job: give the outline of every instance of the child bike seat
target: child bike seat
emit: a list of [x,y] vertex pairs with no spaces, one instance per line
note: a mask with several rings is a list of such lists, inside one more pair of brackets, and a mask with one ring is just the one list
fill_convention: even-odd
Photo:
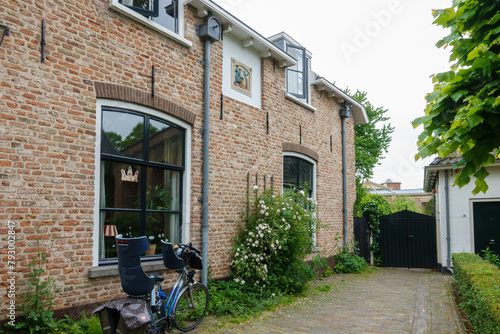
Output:
[[147,275],[142,269],[140,256],[146,252],[149,248],[149,244],[146,236],[135,238],[123,238],[121,234],[116,237],[116,242],[118,258],[118,267],[122,288],[124,292],[133,297],[142,297],[148,295],[152,290],[155,283],[163,281],[163,276],[159,274]]
[[185,265],[183,260],[177,257],[177,256],[174,251],[173,245],[171,243],[167,243],[162,240],[161,243],[164,266],[169,269],[181,269],[186,266]]

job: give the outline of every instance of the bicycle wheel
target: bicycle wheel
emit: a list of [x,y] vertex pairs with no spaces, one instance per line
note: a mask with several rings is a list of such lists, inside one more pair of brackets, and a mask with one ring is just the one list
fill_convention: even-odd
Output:
[[200,283],[196,283],[184,288],[176,302],[173,311],[175,315],[174,319],[174,323],[177,328],[182,331],[189,331],[195,328],[203,319],[208,309],[209,303],[209,292],[206,286]]

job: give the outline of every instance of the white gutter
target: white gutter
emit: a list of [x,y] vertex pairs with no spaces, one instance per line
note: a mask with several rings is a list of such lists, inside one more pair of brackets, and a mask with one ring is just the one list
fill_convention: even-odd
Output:
[[328,97],[336,98],[339,103],[345,101],[352,105],[352,113],[355,125],[369,123],[369,121],[365,108],[356,100],[328,81],[322,77],[320,77],[310,83],[311,85],[315,85],[320,91],[323,90],[330,96]]

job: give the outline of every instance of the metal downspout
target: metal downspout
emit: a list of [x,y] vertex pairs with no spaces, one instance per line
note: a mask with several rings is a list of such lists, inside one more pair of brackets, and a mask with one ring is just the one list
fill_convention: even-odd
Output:
[[445,173],[445,204],[446,218],[447,248],[447,270],[451,272],[452,271],[451,266],[451,238],[450,223],[449,196],[449,183],[448,172],[447,170],[443,173]]
[[348,212],[347,204],[348,200],[347,187],[347,173],[346,140],[346,118],[349,118],[351,115],[351,107],[344,102],[344,109],[339,110],[339,116],[341,117],[342,131],[342,168],[343,190],[343,232],[344,248],[348,246]]
[[209,205],[209,164],[210,124],[209,120],[210,114],[210,60],[211,42],[207,37],[205,40],[205,50],[204,63],[205,67],[204,76],[204,108],[203,149],[203,180],[202,201],[203,205],[202,226],[202,283],[207,285],[208,281],[208,237],[209,227],[208,223]]

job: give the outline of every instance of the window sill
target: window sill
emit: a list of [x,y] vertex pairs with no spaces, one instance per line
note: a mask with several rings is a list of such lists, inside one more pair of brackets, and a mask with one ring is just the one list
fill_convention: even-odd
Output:
[[[143,16],[137,13],[133,10],[119,3],[118,0],[110,0],[109,8],[145,25],[158,32],[164,36],[169,38],[187,47],[192,47],[192,42],[186,39],[182,36],[174,32]],[[179,10],[183,10],[180,7]]]
[[[118,265],[109,265],[103,266],[93,267],[89,269],[88,274],[88,278],[100,278],[114,276],[118,276],[119,274],[118,269]],[[154,271],[158,272],[168,270],[164,266],[162,259],[157,261],[145,262],[140,263],[142,267],[145,272],[149,272]]]
[[312,105],[301,100],[290,94],[286,92],[285,93],[285,97],[295,103],[313,112],[316,112],[317,109],[313,106]]

